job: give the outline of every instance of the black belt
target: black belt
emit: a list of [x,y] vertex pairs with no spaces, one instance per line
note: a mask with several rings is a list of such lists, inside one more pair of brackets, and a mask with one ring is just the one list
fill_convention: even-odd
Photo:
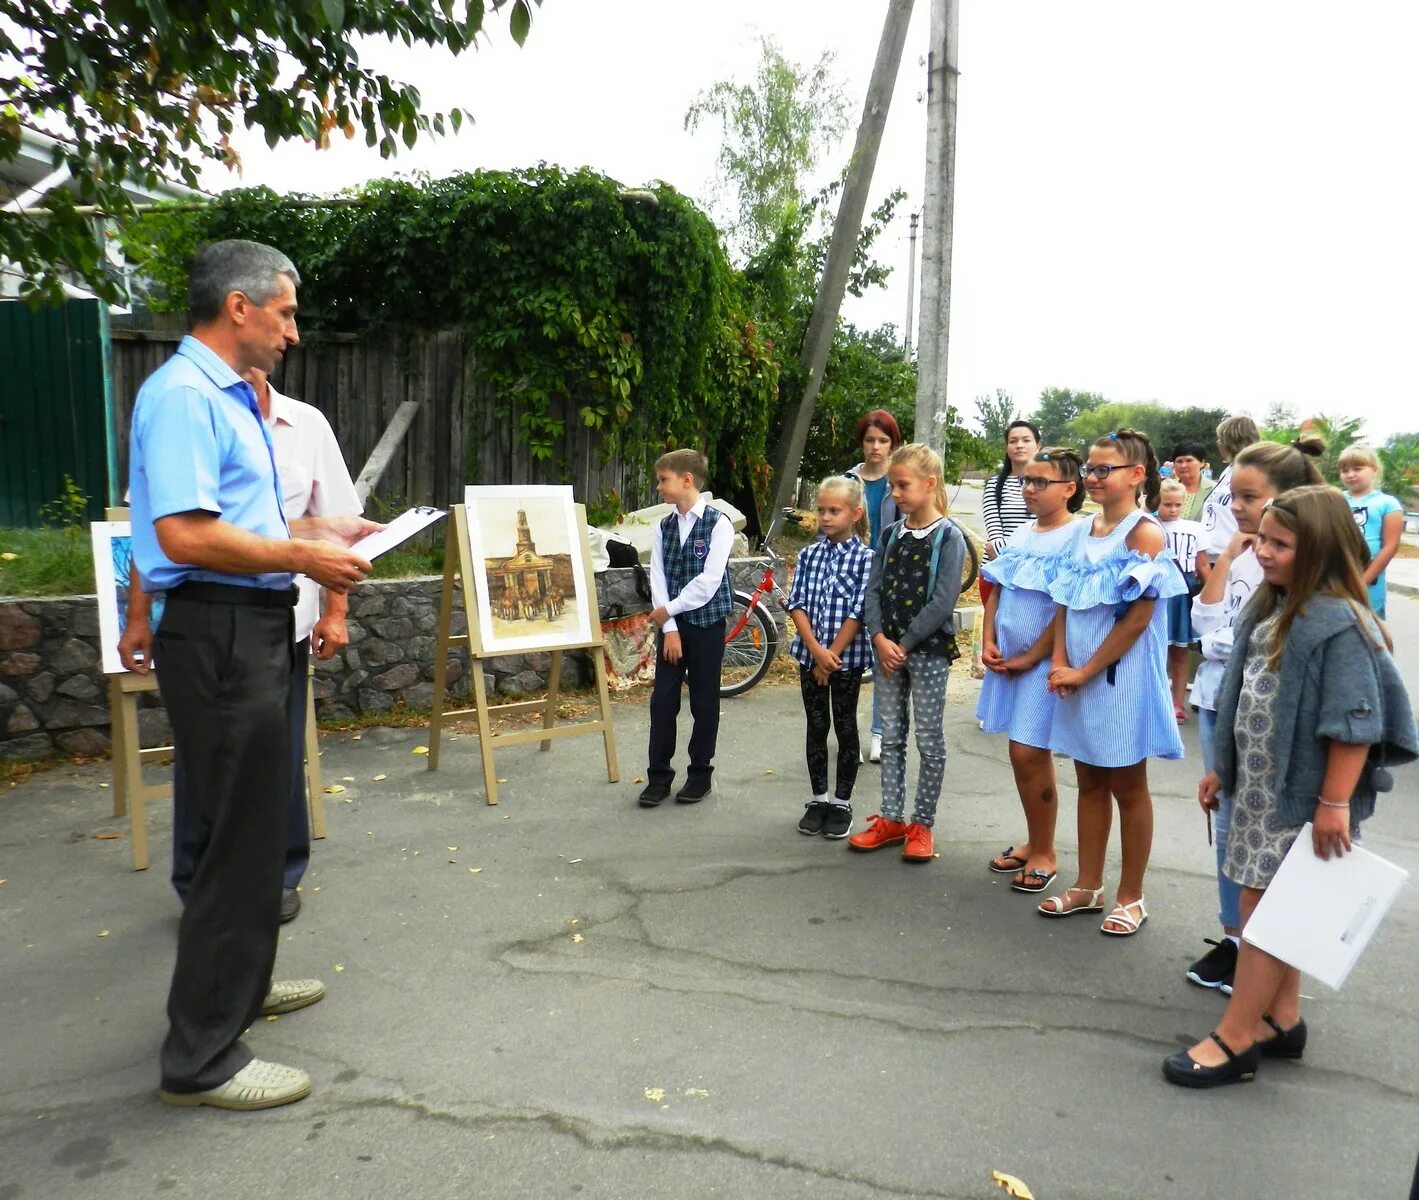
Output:
[[191,581],[167,591],[167,599],[213,604],[228,604],[259,607],[292,608],[297,604],[298,590],[295,586],[282,589],[259,588],[200,581]]

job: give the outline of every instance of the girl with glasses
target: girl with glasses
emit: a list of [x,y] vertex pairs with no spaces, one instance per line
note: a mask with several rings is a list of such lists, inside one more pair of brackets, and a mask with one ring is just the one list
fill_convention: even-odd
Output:
[[1114,905],[1100,928],[1104,934],[1121,937],[1135,935],[1148,917],[1142,885],[1151,849],[1153,814],[1147,775],[1148,758],[1180,759],[1184,751],[1171,705],[1166,660],[1166,600],[1187,590],[1156,519],[1138,506],[1140,492],[1151,509],[1158,505],[1160,481],[1156,456],[1146,434],[1123,428],[1094,442],[1083,470],[1085,490],[1102,509],[1091,521],[1079,521],[1070,556],[1049,585],[1058,606],[1048,686],[1057,698],[1051,730],[1051,749],[1075,759],[1078,788],[1078,874],[1074,885],[1039,906],[1041,915],[1056,917],[1104,910],[1104,863],[1115,800],[1121,817],[1122,869]]
[[982,660],[987,670],[976,714],[984,731],[1008,734],[1010,759],[1027,829],[1025,842],[1008,848],[988,863],[990,871],[1012,875],[1011,888],[1022,893],[1042,893],[1055,877],[1057,865],[1054,841],[1057,806],[1056,781],[1049,741],[1055,700],[1047,686],[1054,636],[1055,605],[1048,587],[1069,552],[1074,535],[1074,518],[1085,499],[1080,481],[1081,456],[1073,450],[1052,447],[1035,456],[1020,477],[1025,504],[1035,519],[1015,530],[998,556],[982,566],[983,577],[994,583],[984,606]]

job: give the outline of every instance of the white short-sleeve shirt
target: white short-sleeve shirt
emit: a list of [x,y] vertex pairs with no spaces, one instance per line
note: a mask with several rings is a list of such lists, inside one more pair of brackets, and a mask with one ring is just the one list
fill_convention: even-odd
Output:
[[[312,405],[287,397],[270,387],[269,415],[265,422],[271,435],[284,512],[288,521],[309,517],[360,515],[363,509],[330,424],[322,413]],[[295,635],[297,642],[309,637],[319,617],[319,585],[305,576],[297,576],[299,595],[295,616]]]

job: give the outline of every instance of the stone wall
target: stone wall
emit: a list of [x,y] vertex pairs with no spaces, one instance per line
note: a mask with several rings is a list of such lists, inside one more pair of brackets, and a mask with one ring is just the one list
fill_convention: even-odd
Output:
[[[57,753],[99,755],[109,748],[108,680],[102,669],[96,602],[92,595],[38,599],[0,598],[0,759],[34,759]],[[366,582],[350,597],[349,646],[332,660],[317,663],[312,683],[319,717],[336,720],[386,712],[398,705],[425,711],[431,707],[441,577]],[[495,658],[484,663],[487,687],[498,695],[514,699],[543,691],[551,655],[541,653]],[[648,611],[651,606],[638,595],[633,568],[597,575],[598,603],[603,619]],[[157,694],[139,696],[140,732],[144,746],[165,744],[171,731]],[[582,651],[563,655],[563,686],[587,686],[593,679],[591,663]],[[468,695],[467,651],[455,648],[448,660],[448,689],[451,697]],[[736,586],[751,591],[764,569],[760,559],[731,563]],[[455,608],[453,633],[467,632],[463,611]]]

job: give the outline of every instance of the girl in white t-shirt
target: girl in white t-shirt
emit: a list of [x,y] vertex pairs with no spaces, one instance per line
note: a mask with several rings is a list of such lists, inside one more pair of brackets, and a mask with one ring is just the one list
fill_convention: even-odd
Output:
[[[1324,454],[1324,443],[1317,437],[1305,436],[1288,446],[1270,442],[1259,442],[1238,453],[1232,464],[1231,511],[1239,530],[1213,563],[1208,581],[1192,604],[1191,621],[1200,641],[1203,660],[1195,676],[1190,700],[1200,715],[1200,739],[1206,773],[1212,773],[1217,692],[1233,650],[1233,621],[1265,580],[1252,548],[1265,509],[1275,497],[1294,488],[1323,481],[1314,460]],[[1233,797],[1221,794],[1213,822],[1221,922],[1225,937],[1219,940],[1205,939],[1214,947],[1188,969],[1187,978],[1198,985],[1230,992],[1241,928],[1240,887],[1223,873]]]
[[1178,480],[1165,480],[1161,486],[1157,515],[1169,547],[1188,584],[1188,592],[1168,599],[1168,667],[1176,721],[1181,725],[1187,721],[1186,698],[1189,648],[1196,639],[1190,617],[1192,599],[1206,582],[1209,565],[1206,554],[1202,553],[1203,527],[1200,522],[1183,519],[1181,515],[1188,500],[1187,488]]
[[1216,433],[1219,452],[1224,462],[1229,464],[1219,477],[1216,485],[1204,503],[1200,518],[1206,534],[1203,549],[1214,564],[1230,543],[1238,528],[1231,509],[1233,490],[1233,464],[1236,456],[1244,449],[1260,440],[1260,432],[1254,420],[1244,415],[1227,417],[1218,425]]

